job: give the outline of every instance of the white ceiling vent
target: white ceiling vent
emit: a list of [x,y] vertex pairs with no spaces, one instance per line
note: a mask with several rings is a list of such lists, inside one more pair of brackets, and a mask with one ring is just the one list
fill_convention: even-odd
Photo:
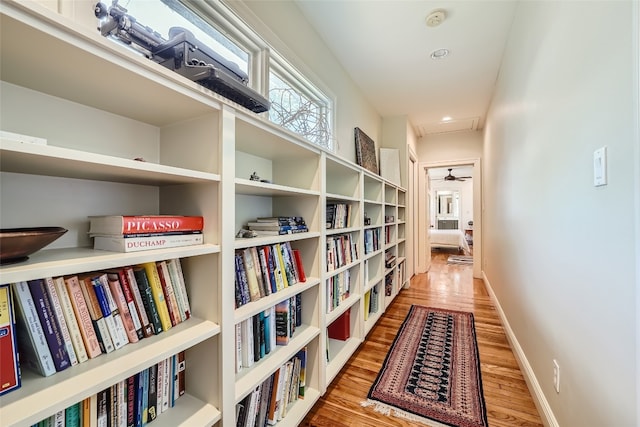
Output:
[[453,132],[477,130],[479,119],[477,116],[472,118],[460,119],[455,119],[447,121],[422,124],[416,126],[416,132],[419,138],[429,134],[435,134]]

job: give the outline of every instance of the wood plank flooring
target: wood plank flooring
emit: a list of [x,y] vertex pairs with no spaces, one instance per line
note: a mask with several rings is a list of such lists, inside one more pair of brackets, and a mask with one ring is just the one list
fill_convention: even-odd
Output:
[[425,274],[417,275],[412,279],[410,288],[402,290],[360,347],[345,366],[324,395],[306,416],[301,425],[306,427],[367,426],[385,427],[390,426],[413,426],[417,424],[395,417],[378,414],[372,408],[363,408],[360,404],[366,397],[400,325],[405,318],[412,304],[474,312],[474,316],[481,364],[481,371],[489,425],[493,427],[538,426],[543,425],[510,347],[496,311],[482,281],[472,277],[472,265],[447,264],[448,252],[442,251],[433,253],[431,270]]

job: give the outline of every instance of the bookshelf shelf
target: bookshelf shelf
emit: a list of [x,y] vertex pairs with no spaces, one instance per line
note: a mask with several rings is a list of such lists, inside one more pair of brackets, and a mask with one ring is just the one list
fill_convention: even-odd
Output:
[[37,279],[48,276],[62,276],[82,272],[103,270],[128,265],[133,265],[156,260],[197,256],[215,254],[220,252],[220,245],[204,244],[191,246],[144,251],[129,253],[122,253],[94,250],[90,248],[64,248],[43,250],[35,253],[25,262],[18,264],[0,267],[0,283],[8,283]]
[[210,321],[191,318],[168,331],[126,346],[109,354],[105,354],[45,378],[27,370],[23,371],[23,384],[21,388],[0,398],[2,425],[27,425],[36,423],[52,413],[52,408],[64,408],[140,371],[146,367],[214,336],[220,333],[220,326]]
[[320,283],[320,278],[307,277],[307,281],[303,283],[299,283],[289,287],[253,302],[247,304],[235,309],[235,322],[236,324],[253,316],[268,308],[273,306],[299,293],[302,293],[316,286]]
[[340,302],[341,303],[330,312],[326,314],[326,323],[330,324],[343,314],[345,311],[350,310],[353,305],[359,302],[361,296],[357,293],[352,293],[348,298]]
[[236,182],[235,188],[236,194],[240,194],[260,196],[284,196],[309,195],[318,196],[320,193],[314,190],[306,190],[298,188],[255,181],[247,180],[249,179],[236,178],[235,182]]
[[329,339],[329,356],[330,360],[327,366],[327,370],[326,375],[328,384],[330,384],[347,362],[363,341],[361,338],[351,338],[345,341]]
[[267,245],[289,241],[290,242],[316,239],[320,236],[319,232],[310,231],[310,232],[291,234],[276,236],[260,236],[253,238],[239,238],[235,240],[235,248],[240,249],[255,246],[260,246]]

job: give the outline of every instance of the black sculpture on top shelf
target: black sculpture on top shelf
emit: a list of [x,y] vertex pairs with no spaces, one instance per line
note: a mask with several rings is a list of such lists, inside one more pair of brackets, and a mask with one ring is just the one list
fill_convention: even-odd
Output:
[[200,43],[188,29],[173,26],[169,31],[169,40],[165,40],[159,33],[137,22],[135,18],[127,14],[127,9],[117,4],[117,0],[108,8],[102,3],[97,3],[94,12],[100,23],[99,29],[102,35],[114,38],[134,48],[155,62],[231,100],[256,113],[268,111],[271,103],[260,94],[247,86],[248,76],[234,63],[226,59],[210,48]]

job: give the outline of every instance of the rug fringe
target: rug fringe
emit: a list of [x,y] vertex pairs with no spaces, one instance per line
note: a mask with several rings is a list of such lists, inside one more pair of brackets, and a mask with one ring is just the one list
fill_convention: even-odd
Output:
[[387,416],[395,416],[406,419],[413,422],[418,422],[430,427],[450,427],[448,425],[410,413],[380,402],[369,399],[360,403],[362,407],[373,407],[374,411]]

